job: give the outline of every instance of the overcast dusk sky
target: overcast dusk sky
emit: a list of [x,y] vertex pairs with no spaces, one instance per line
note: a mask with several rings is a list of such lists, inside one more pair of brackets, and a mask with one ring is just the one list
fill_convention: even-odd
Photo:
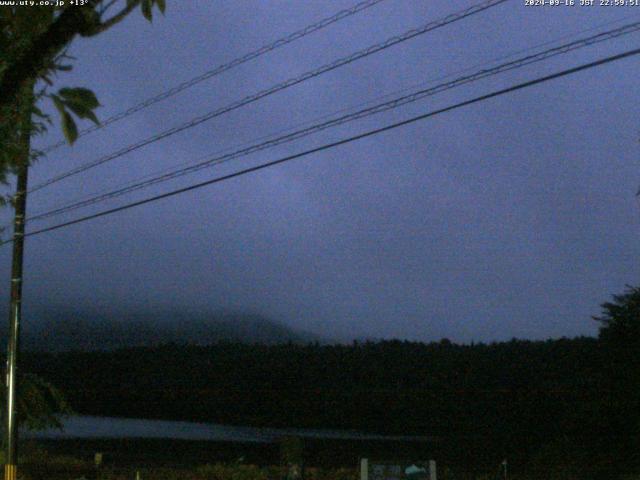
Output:
[[[96,220],[27,239],[26,248],[24,307],[55,305],[96,306],[105,310],[175,308],[258,312],[292,326],[335,338],[392,337],[429,341],[445,337],[462,342],[597,334],[598,305],[637,281],[640,273],[640,205],[638,201],[640,142],[640,57],[634,57],[502,96],[281,165]],[[472,67],[497,65],[496,59],[548,42],[555,45],[640,20],[640,7],[528,7],[523,0],[513,0],[320,76],[32,194],[27,202],[30,215],[99,191],[113,189],[147,175],[192,162],[327,115],[384,97]],[[353,0],[192,0],[168,0],[166,16],[147,23],[138,12],[102,36],[73,42],[74,72],[58,76],[57,86],[85,86],[94,90],[103,106],[97,112],[102,119],[357,2]],[[33,185],[127,145],[378,42],[477,3],[467,0],[386,0],[369,9],[205,82],[51,153],[32,167],[30,181]],[[639,32],[465,86],[380,114],[81,210],[27,226],[36,229],[265,162],[518,83],[640,46]],[[8,297],[10,248],[1,248],[2,294]],[[58,125],[34,143],[44,146],[62,138]]]

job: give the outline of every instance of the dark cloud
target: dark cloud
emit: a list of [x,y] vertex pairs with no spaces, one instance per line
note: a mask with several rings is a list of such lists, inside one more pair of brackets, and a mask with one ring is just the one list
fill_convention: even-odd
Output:
[[[634,197],[638,184],[637,59],[630,59],[485,102],[252,175],[29,240],[27,246],[25,302],[114,306],[141,309],[162,305],[259,311],[301,328],[341,336],[401,337],[424,340],[446,337],[461,341],[594,334],[598,304],[638,279],[638,204]],[[519,50],[634,14],[632,10],[592,7],[530,8],[513,1],[290,89],[32,195],[29,211],[43,211],[68,199],[119,185],[133,178],[196,159],[306,121]],[[74,43],[77,69],[59,83],[90,86],[100,97],[102,118],[346,6],[351,2],[224,1],[220,2],[171,2],[166,16],[149,25],[137,16],[101,38]],[[74,148],[59,150],[33,168],[33,183],[373,43],[471,4],[446,0],[428,2],[389,0],[364,13],[203,84],[80,141]],[[268,160],[634,46],[637,34],[455,90],[402,109],[333,130],[132,195],[134,199]],[[8,270],[8,248],[3,249],[3,266]],[[42,144],[60,136],[56,129]]]

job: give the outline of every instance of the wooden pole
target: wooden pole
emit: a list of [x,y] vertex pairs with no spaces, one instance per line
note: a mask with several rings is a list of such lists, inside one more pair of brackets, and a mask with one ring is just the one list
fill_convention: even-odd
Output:
[[20,158],[16,159],[17,180],[16,193],[14,200],[15,205],[10,299],[9,332],[6,375],[6,416],[5,443],[6,449],[5,480],[17,480],[18,411],[17,407],[18,387],[17,373],[19,349],[19,336],[21,317],[25,220],[31,129],[31,109],[33,101],[33,81],[28,83],[18,103],[20,124],[20,143],[22,147],[20,154]]

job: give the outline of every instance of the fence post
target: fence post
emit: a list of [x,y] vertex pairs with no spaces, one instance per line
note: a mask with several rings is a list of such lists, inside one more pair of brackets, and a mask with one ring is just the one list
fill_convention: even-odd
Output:
[[368,459],[366,458],[362,458],[360,462],[360,480],[368,480]]
[[280,443],[280,448],[281,460],[286,469],[286,473],[285,478],[288,480],[301,480],[304,476],[304,466],[303,443],[301,437],[290,436],[281,438]]
[[100,474],[103,462],[103,453],[101,452],[96,452],[94,455],[95,477],[96,479],[100,478]]
[[429,460],[429,480],[437,480],[436,460]]

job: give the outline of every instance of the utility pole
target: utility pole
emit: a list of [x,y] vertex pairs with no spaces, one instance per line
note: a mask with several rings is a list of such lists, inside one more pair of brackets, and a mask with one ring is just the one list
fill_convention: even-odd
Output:
[[18,429],[17,392],[18,384],[17,371],[19,348],[19,336],[21,317],[23,261],[26,205],[28,172],[30,155],[31,117],[34,81],[28,81],[17,103],[18,113],[20,150],[16,161],[16,167],[17,182],[14,203],[15,208],[10,296],[9,337],[8,343],[6,377],[6,390],[5,437],[6,457],[4,480],[17,480],[17,457]]

